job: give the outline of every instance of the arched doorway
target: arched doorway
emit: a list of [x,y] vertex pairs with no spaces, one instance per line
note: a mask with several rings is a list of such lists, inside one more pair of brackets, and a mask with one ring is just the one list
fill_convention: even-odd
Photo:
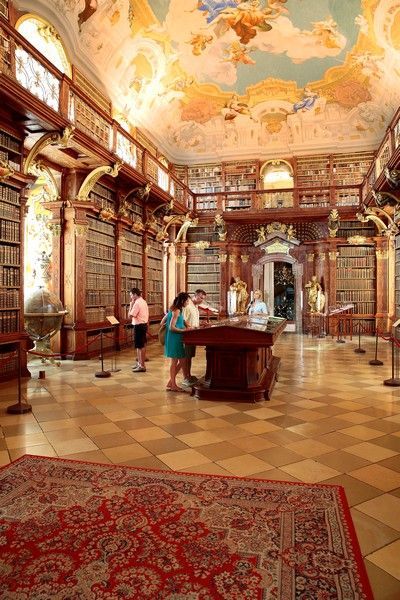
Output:
[[284,317],[289,321],[286,331],[292,331],[301,332],[302,324],[302,287],[303,265],[299,262],[287,252],[278,252],[265,253],[252,267],[253,289],[259,289],[263,291],[264,298],[271,314]]

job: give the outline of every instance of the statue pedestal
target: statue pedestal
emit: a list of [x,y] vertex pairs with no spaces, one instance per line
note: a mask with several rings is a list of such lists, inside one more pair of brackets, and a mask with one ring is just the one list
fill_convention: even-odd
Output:
[[303,333],[316,337],[323,338],[327,336],[326,329],[326,317],[324,314],[317,312],[308,312],[303,315]]

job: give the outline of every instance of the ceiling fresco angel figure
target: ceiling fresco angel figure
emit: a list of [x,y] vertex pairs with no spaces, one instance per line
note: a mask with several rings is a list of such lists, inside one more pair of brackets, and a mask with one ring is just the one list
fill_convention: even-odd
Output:
[[314,106],[319,96],[318,93],[314,92],[308,87],[306,86],[303,91],[303,99],[293,105],[294,112],[311,110]]
[[230,45],[225,51],[227,58],[224,59],[224,62],[230,62],[233,64],[243,63],[244,64],[251,64],[253,65],[257,63],[248,55],[254,48],[248,48],[242,44],[238,41],[233,41]]
[[260,4],[260,0],[245,0],[240,2],[234,7],[228,7],[220,11],[212,21],[216,24],[215,33],[218,37],[222,36],[229,28],[233,29],[240,40],[241,44],[246,44],[257,35],[257,30],[264,31],[269,31],[273,28],[269,21],[274,20],[283,13],[288,11],[282,6],[287,0],[268,0],[268,5],[262,9]]
[[207,14],[206,20],[208,24],[212,23],[219,15],[223,11],[228,8],[235,8],[240,2],[240,0],[198,0],[198,5],[196,9]]
[[186,42],[192,45],[192,52],[195,56],[199,56],[214,39],[212,35],[196,34],[192,34],[190,42]]
[[337,23],[330,17],[323,21],[313,22],[313,27],[312,35],[317,36],[319,39],[322,45],[328,48],[341,48],[341,36],[337,28]]
[[238,94],[233,94],[229,101],[227,103],[222,112],[225,120],[233,120],[239,115],[249,116],[252,121],[257,122],[257,119],[253,116],[249,107],[247,103],[240,101]]

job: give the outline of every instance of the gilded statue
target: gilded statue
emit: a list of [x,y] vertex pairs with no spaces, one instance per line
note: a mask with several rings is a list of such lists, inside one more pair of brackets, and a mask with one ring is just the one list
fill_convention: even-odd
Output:
[[305,286],[308,290],[308,298],[309,312],[314,313],[322,313],[325,305],[325,296],[323,292],[322,288],[317,279],[316,275],[312,275],[311,279]]
[[214,224],[214,230],[217,234],[220,241],[225,241],[226,239],[227,233],[226,224],[223,218],[222,214],[218,213],[215,215]]
[[230,285],[230,292],[236,292],[236,313],[246,313],[247,303],[249,295],[247,291],[247,284],[241,280],[239,276],[235,276],[232,281]]

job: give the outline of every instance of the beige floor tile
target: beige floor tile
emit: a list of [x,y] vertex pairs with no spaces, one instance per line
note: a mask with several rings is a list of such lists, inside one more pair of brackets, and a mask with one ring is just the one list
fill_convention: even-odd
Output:
[[163,414],[165,415],[160,415],[148,416],[147,419],[151,422],[158,426],[162,427],[163,425],[181,423],[185,422],[185,419],[177,415],[171,414]]
[[116,425],[115,423],[111,422],[106,422],[108,423],[92,425],[87,425],[82,427],[83,431],[90,437],[93,437],[113,433],[120,432],[121,428]]
[[257,435],[258,434],[263,434],[268,432],[272,432],[282,429],[279,426],[268,422],[269,421],[263,421],[254,421],[249,423],[245,423],[238,425],[238,430],[242,429],[246,432]]
[[334,405],[345,410],[350,411],[355,411],[360,410],[364,408],[363,404],[357,402],[344,400],[345,401],[335,402]]
[[276,417],[282,416],[283,413],[279,411],[270,408],[264,407],[262,408],[258,408],[244,411],[245,413],[246,414],[254,418],[259,419],[268,419]]
[[373,518],[398,531],[400,531],[400,498],[396,497],[391,494],[384,494],[382,495],[368,500],[356,506],[357,510],[366,514]]
[[340,474],[338,471],[327,466],[310,459],[299,462],[280,466],[281,470],[290,474],[302,481],[308,483],[317,483],[336,476]]
[[11,459],[10,458],[8,451],[4,450],[1,450],[0,453],[0,466],[3,466],[9,464]]
[[53,442],[53,446],[58,456],[64,455],[75,454],[82,452],[86,452],[94,450],[98,450],[97,446],[93,441],[88,438],[83,438],[79,439],[76,439],[64,441]]
[[189,449],[187,450],[181,450],[176,452],[172,452],[158,455],[158,458],[173,470],[188,470],[193,467],[213,462],[205,456],[199,452],[193,449]]
[[218,429],[229,427],[231,423],[220,418],[216,417],[214,418],[207,418],[197,419],[191,422],[195,425],[204,430],[211,431]]
[[192,433],[176,436],[179,440],[191,447],[197,447],[216,443],[220,442],[220,438],[216,436],[213,432],[203,431]]
[[116,447],[121,446],[128,445],[132,443],[132,438],[127,432],[120,431],[112,433],[96,436],[92,436],[92,439],[96,446],[101,449]]
[[[231,476],[231,473],[226,470],[217,464],[213,463],[207,463],[190,467],[190,472],[194,473],[216,475],[227,476]],[[185,471],[185,469],[176,469],[179,471]]]
[[273,469],[273,466],[258,458],[250,454],[243,454],[238,456],[217,461],[216,463],[233,475],[241,477],[252,475]]
[[93,451],[76,453],[77,454],[69,454],[64,456],[60,456],[60,458],[66,458],[69,460],[76,460],[81,461],[98,463],[107,464],[111,464],[111,462],[105,455],[102,451],[98,450]]
[[151,456],[150,452],[140,445],[140,444],[134,443],[129,445],[121,446],[114,448],[107,448],[102,451],[106,456],[113,463],[124,463],[124,461],[137,459],[149,456]]
[[232,445],[236,446],[244,451],[249,453],[253,453],[258,452],[270,448],[277,446],[264,437],[256,436],[250,436],[248,437],[243,437],[236,439],[232,439],[231,442]]
[[400,580],[400,540],[397,540],[367,556],[368,560],[394,577]]
[[369,416],[364,414],[360,412],[349,412],[345,413],[341,413],[336,416],[344,421],[348,421],[349,423],[360,424],[366,423],[375,420],[374,417]]
[[41,444],[43,445],[32,446],[28,446],[14,449],[10,449],[9,453],[11,460],[15,460],[20,457],[26,454],[34,455],[39,456],[45,456],[49,457],[58,456],[54,448],[49,444]]
[[400,473],[393,471],[392,470],[377,464],[373,464],[350,472],[349,474],[353,477],[357,478],[386,492],[400,487]]
[[383,547],[399,538],[399,532],[385,525],[381,522],[375,519],[370,517],[354,508],[350,510],[352,518],[356,531],[361,550],[363,557]]
[[215,417],[223,417],[229,415],[235,414],[239,414],[238,410],[224,404],[222,405],[210,407],[204,409],[204,412]]
[[381,447],[369,442],[365,442],[351,446],[348,446],[344,451],[348,453],[354,454],[361,457],[366,459],[371,462],[377,462],[394,456],[398,456],[398,454],[391,450]]
[[149,427],[149,428],[129,430],[127,433],[134,439],[139,442],[144,441],[153,440],[172,437],[171,435],[161,427]]
[[400,597],[400,580],[393,577],[366,559],[365,558],[365,563],[370,584],[372,589],[374,600],[398,600]]
[[383,436],[383,433],[374,429],[361,425],[357,425],[355,426],[341,429],[339,432],[344,434],[349,435],[355,438],[367,441],[373,439]]
[[294,442],[287,444],[287,448],[290,450],[308,458],[312,458],[324,454],[332,452],[334,449],[333,447],[322,443],[312,439],[307,440],[303,440]]
[[25,447],[32,447],[40,445],[47,444],[48,441],[44,433],[34,433],[30,434],[13,436],[6,439],[6,444],[9,449],[13,449]]
[[75,428],[68,428],[60,430],[48,432],[47,431],[45,435],[50,444],[72,440],[82,439],[87,439],[86,435],[81,429]]
[[325,481],[326,483],[343,486],[349,506],[356,506],[361,503],[378,496],[382,495],[382,491],[377,489],[377,488],[364,483],[346,474],[344,474],[331,478]]

